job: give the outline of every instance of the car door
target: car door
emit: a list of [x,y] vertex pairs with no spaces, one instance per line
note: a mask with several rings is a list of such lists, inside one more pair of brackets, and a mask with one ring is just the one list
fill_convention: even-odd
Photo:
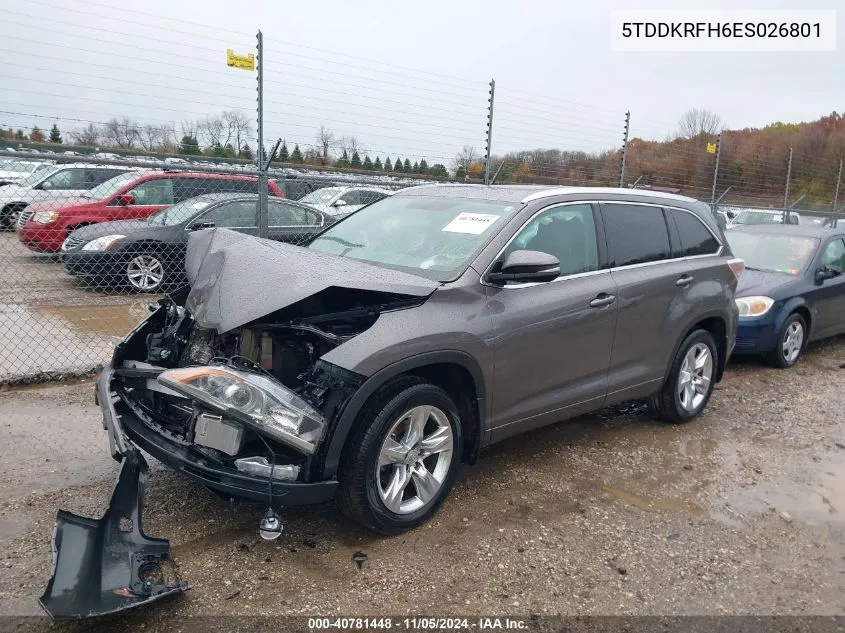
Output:
[[[141,182],[133,187],[123,196],[116,196],[109,206],[111,211],[109,220],[144,218],[174,203],[173,180],[169,178],[153,178]],[[127,195],[131,196],[131,202],[127,204],[123,203]]]
[[809,270],[810,283],[816,284],[810,294],[814,309],[814,316],[810,334],[812,339],[835,335],[845,330],[845,274],[841,274],[835,277],[819,282],[815,282],[816,271],[827,265],[837,266],[845,272],[845,242],[842,237],[838,236],[828,240],[822,247],[816,263]]
[[303,205],[297,205],[279,200],[269,199],[268,204],[268,238],[276,240],[296,244],[300,244],[306,241],[324,225],[324,219],[318,211],[308,208]]
[[41,182],[32,190],[33,196],[33,201],[60,200],[78,195],[87,189],[84,184],[84,169],[70,167],[69,168],[59,169]]
[[507,436],[601,407],[605,397],[612,342],[617,319],[616,286],[608,270],[602,268],[599,253],[600,235],[593,205],[586,203],[564,203],[544,209],[529,220],[511,241],[497,260],[499,266],[510,253],[520,249],[547,252],[560,260],[561,275],[553,282],[491,285],[486,289],[494,327],[492,343],[495,358],[494,367],[492,439],[497,441]]
[[706,276],[692,274],[690,265],[677,245],[674,255],[670,237],[667,216],[662,207],[643,203],[607,202],[600,205],[605,231],[611,275],[617,286],[618,316],[608,376],[608,403],[649,395],[655,391],[655,386],[663,380],[675,348],[692,315],[699,311],[702,303],[697,295],[702,284],[706,283]]
[[235,200],[222,203],[207,211],[194,220],[191,224],[212,224],[217,228],[225,228],[256,236],[258,235],[257,215],[258,203],[257,199],[250,199],[246,200]]

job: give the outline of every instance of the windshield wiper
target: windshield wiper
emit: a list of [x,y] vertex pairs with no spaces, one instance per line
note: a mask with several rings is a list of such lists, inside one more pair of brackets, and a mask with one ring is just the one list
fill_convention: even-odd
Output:
[[364,247],[364,244],[360,244],[354,243],[344,239],[333,236],[318,236],[315,241],[318,240],[323,239],[337,242],[343,245],[347,246],[351,248],[359,248]]

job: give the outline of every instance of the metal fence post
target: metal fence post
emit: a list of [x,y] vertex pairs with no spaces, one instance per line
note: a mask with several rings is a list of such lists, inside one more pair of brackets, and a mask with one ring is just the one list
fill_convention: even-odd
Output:
[[489,93],[489,101],[486,142],[485,170],[484,175],[484,185],[490,185],[489,172],[491,154],[493,123],[494,100],[495,86],[495,80],[492,78],[489,84],[490,88]]
[[620,188],[624,188],[624,183],[626,163],[626,155],[629,136],[630,111],[626,111],[625,115],[625,119],[623,139],[621,154],[620,179]]
[[721,141],[722,133],[720,132],[717,136],[714,173],[711,191],[711,206],[715,211],[716,198],[715,200],[720,160]]
[[843,159],[840,159],[839,167],[836,186],[834,199],[832,209],[836,212],[838,201],[841,181],[843,168]]
[[258,136],[257,143],[257,155],[259,198],[258,220],[259,236],[268,237],[268,216],[267,212],[268,202],[268,184],[267,171],[270,163],[264,159],[263,120],[263,69],[264,65],[263,52],[263,36],[260,29],[257,34],[257,132]]
[[793,149],[791,146],[789,150],[788,167],[787,172],[783,206],[785,209],[788,208],[788,200],[790,184],[791,176],[792,165],[793,155]]

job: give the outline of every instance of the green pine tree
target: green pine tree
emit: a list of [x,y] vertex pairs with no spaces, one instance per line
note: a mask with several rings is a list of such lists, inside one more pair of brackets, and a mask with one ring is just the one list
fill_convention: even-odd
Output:
[[391,172],[393,168],[392,165],[391,161],[389,157],[386,157],[385,161],[384,162],[384,171]]
[[51,129],[49,137],[49,142],[56,144],[62,144],[62,138],[59,129],[55,123]]
[[383,167],[380,157],[377,157],[374,163],[374,169],[378,171],[382,171]]
[[355,151],[352,156],[350,165],[354,169],[361,169],[362,163],[359,155],[357,151]]
[[415,161],[415,162],[413,165],[413,173],[420,173],[420,168],[419,163]]
[[283,141],[280,149],[278,155],[278,160],[281,162],[289,162],[290,156],[285,141]]
[[456,170],[455,177],[456,180],[461,181],[465,180],[467,176],[466,168],[461,164]]
[[183,135],[179,149],[179,153],[185,155],[201,155],[199,143],[197,138],[189,135]]
[[303,156],[297,144],[295,146],[290,156],[290,162],[300,164],[304,162]]
[[243,159],[247,159],[251,160],[253,157],[253,153],[251,149],[247,143],[244,143],[239,153],[239,157]]
[[350,162],[347,151],[348,150],[344,149],[340,158],[334,163],[334,167],[341,168],[350,168]]
[[411,164],[408,158],[407,157],[404,161],[403,167],[403,171],[407,173],[411,173]]
[[436,164],[431,167],[430,174],[433,178],[438,179],[447,179],[449,174],[447,170],[444,165],[440,164]]
[[419,167],[419,172],[417,173],[426,174],[429,172],[429,168],[427,163],[425,159],[424,158],[420,160]]
[[363,162],[363,169],[367,170],[371,170],[375,167],[374,166],[372,161],[368,155],[366,155]]
[[400,158],[397,158],[394,164],[393,169],[394,172],[402,172],[403,170],[402,162]]
[[15,133],[14,138],[17,140],[24,140],[27,138],[26,137],[23,130],[22,129],[18,129]]

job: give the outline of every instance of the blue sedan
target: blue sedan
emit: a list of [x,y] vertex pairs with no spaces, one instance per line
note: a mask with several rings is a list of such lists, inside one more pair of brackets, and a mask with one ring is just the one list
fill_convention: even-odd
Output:
[[733,253],[744,260],[746,267],[740,278],[735,295],[740,317],[734,353],[763,355],[775,367],[788,368],[796,363],[810,341],[845,333],[845,229],[819,226],[756,225],[735,228],[725,232]]

